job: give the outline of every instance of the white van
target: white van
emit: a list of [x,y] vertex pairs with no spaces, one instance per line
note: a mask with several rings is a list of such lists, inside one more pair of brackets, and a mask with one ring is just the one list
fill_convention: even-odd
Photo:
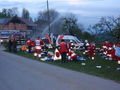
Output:
[[79,40],[78,41],[77,37],[70,35],[59,35],[57,39],[56,40],[56,46],[58,46],[62,39],[64,39],[66,43],[71,42],[73,43],[74,47],[74,49],[78,49],[82,48],[84,44]]

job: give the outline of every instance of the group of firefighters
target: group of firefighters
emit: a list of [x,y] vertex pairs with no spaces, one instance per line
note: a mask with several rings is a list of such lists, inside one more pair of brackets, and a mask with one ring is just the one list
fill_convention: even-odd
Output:
[[[26,45],[23,45],[21,49],[23,50],[21,51],[26,51],[27,50],[29,53],[34,52],[34,56],[42,57],[40,56],[41,52],[45,49],[45,44],[39,37],[34,41],[33,41],[29,39],[26,41],[27,46],[27,49],[26,46]],[[34,46],[34,50],[33,48]]]
[[[118,60],[118,64],[120,64],[120,57],[118,52],[120,47],[120,43],[115,44],[117,45],[111,43],[107,41],[103,42],[100,48],[96,48],[96,46],[94,42],[89,43],[86,39],[83,46],[83,56],[85,56],[93,60],[95,59],[95,53],[98,51],[102,57],[106,58],[104,59],[113,60]],[[63,40],[60,41],[62,42],[60,42],[58,47],[56,47],[55,51],[51,56],[52,59],[57,60],[59,59],[60,60],[63,62],[67,61],[68,60],[76,60],[78,56],[73,49],[73,43],[71,42],[67,43]],[[39,37],[35,40],[33,41],[29,40],[31,39],[27,40],[26,45],[27,43],[27,49],[24,44],[22,47],[22,51],[24,51],[28,50],[29,53],[34,52],[34,56],[39,58],[43,57],[41,56],[43,52],[46,52],[46,48],[45,47],[46,45]],[[34,46],[34,50],[33,48]]]
[[108,60],[117,60],[119,65],[120,63],[120,42],[116,44],[114,44],[108,41],[106,41],[102,43],[102,46],[99,50],[99,51],[102,56],[103,57]]
[[[56,60],[60,60],[60,58],[62,62],[65,62],[67,60],[76,60],[78,56],[73,49],[73,43],[71,42],[67,43],[63,40],[60,40],[62,41],[58,44],[60,45],[56,47],[55,52],[55,53],[51,55],[52,57],[52,59]],[[34,56],[40,58],[41,58],[41,53],[46,51],[46,47],[45,49],[46,44],[39,38],[38,38],[34,41],[29,40],[31,39],[27,40],[26,44],[27,44],[28,49],[27,49],[24,44],[22,47],[22,51],[24,51],[29,50],[28,51],[30,54],[32,50],[34,52]],[[83,53],[84,54],[88,53],[86,54],[92,59],[94,59],[95,55],[95,45],[94,43],[90,43],[90,45],[86,40],[84,44],[83,48],[84,46]],[[34,50],[33,48],[34,46]]]
[[85,48],[83,52],[83,55],[84,53],[86,55],[87,53],[88,57],[92,58],[90,59],[95,59],[95,53],[98,52],[99,52],[100,55],[107,60],[114,60],[118,61],[118,64],[120,64],[120,42],[119,42],[116,44],[114,44],[108,41],[104,41],[101,45],[101,47],[97,48],[95,47],[95,43],[93,43],[93,42],[89,44],[88,41],[85,40],[84,46],[85,44],[84,48],[85,46]]

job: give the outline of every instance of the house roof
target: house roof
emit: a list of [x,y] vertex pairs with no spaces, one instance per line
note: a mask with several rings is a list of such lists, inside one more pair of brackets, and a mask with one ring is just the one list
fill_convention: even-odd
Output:
[[27,25],[28,26],[36,26],[36,24],[34,24],[34,22],[28,20],[28,19],[17,17],[13,17],[11,18],[0,18],[0,24],[3,25],[9,22],[13,19],[15,18],[21,21]]
[[2,25],[7,23],[10,19],[11,18],[0,18],[0,24]]
[[33,24],[35,23],[27,19],[18,17],[18,19],[25,23],[26,25],[31,26],[36,26],[36,24]]

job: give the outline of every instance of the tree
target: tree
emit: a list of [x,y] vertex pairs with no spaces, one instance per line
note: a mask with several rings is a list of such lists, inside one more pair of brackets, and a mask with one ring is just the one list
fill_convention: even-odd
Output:
[[0,17],[4,17],[2,18],[7,17],[9,17],[7,18],[13,17],[18,15],[18,11],[17,7],[12,7],[14,8],[7,9],[3,8],[2,11],[1,13],[0,11]]
[[12,8],[8,11],[10,13],[10,17],[18,16],[18,12],[19,14],[18,9],[17,7],[14,7]]
[[24,8],[23,9],[22,14],[22,18],[30,19],[30,14],[28,10]]
[[[49,12],[49,20],[48,17],[48,11],[44,10],[45,11],[39,11],[38,15],[35,21],[35,22],[37,25],[37,32],[40,33],[44,33],[45,30],[43,29],[47,28],[47,27],[50,23],[50,25],[51,32],[55,33],[53,32],[55,28],[53,28],[54,24],[53,26],[54,23],[52,22],[56,22],[55,21],[59,15],[59,14],[56,10],[52,9],[50,9]],[[47,29],[46,29],[47,31],[49,30]]]
[[3,18],[7,16],[1,12],[0,13],[0,18]]
[[63,18],[63,22],[64,20],[62,27],[64,33],[67,34],[73,35],[79,37],[82,33],[78,26],[76,17],[74,16],[76,15],[71,14],[69,15],[68,16]]
[[1,14],[3,14],[4,17],[7,17],[7,9],[3,8]]
[[101,34],[104,33],[109,34],[109,36],[110,36],[117,39],[117,40],[120,39],[120,16],[116,17],[118,18],[112,17],[102,17],[98,23],[94,25],[89,27],[89,31],[90,29],[96,36],[101,33]]
[[[38,15],[37,20],[44,21],[48,22],[48,11],[44,10],[46,11],[39,11]],[[49,13],[50,22],[54,21],[58,16],[59,14],[56,10],[52,9],[51,10],[50,8]]]
[[113,31],[113,34],[114,36],[117,40],[118,42],[120,39],[120,27],[116,27]]

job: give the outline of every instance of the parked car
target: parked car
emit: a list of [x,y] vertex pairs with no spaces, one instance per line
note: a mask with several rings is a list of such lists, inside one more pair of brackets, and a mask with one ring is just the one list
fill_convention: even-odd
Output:
[[56,46],[59,46],[59,44],[63,38],[66,43],[71,42],[73,43],[74,49],[82,49],[84,44],[79,40],[78,41],[77,37],[70,35],[59,35],[56,41]]

